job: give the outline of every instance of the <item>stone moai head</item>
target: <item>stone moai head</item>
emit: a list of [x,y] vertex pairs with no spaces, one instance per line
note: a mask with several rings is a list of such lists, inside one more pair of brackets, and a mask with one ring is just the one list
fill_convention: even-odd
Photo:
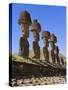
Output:
[[41,26],[39,22],[35,19],[31,25],[30,29],[33,34],[33,38],[35,42],[36,40],[38,43],[39,39],[39,34],[41,31]]
[[29,25],[32,23],[31,20],[30,14],[26,11],[22,11],[24,12],[21,12],[18,20],[18,23],[21,27],[22,32],[22,36],[25,38],[29,37]]
[[50,37],[50,32],[46,31],[43,31],[42,33],[42,37],[44,45],[44,47],[48,47],[48,40]]
[[55,35],[53,34],[51,34],[50,37],[49,41],[51,45],[51,49],[55,49],[55,44],[57,41],[57,39]]

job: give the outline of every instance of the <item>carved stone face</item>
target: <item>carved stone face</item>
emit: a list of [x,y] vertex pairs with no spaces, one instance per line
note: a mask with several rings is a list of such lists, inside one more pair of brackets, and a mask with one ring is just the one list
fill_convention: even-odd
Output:
[[21,24],[22,36],[25,38],[29,37],[29,29],[28,25],[25,24]]
[[30,13],[26,11],[22,11],[20,14],[18,21],[19,25],[23,24],[27,23],[26,24],[30,25],[32,23]]

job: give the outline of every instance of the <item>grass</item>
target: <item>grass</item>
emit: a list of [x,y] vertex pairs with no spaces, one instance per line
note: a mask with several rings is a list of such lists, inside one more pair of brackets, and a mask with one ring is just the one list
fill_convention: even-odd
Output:
[[12,61],[16,61],[24,63],[35,64],[37,63],[35,63],[29,59],[25,58],[22,56],[13,54],[12,57]]

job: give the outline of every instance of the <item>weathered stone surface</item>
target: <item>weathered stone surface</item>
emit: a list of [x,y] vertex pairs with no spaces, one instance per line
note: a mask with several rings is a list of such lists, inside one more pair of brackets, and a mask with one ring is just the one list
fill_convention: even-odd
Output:
[[55,64],[56,63],[55,59],[55,55],[54,50],[51,50],[51,58],[53,63]]
[[19,24],[26,24],[30,25],[31,23],[31,17],[29,13],[30,12],[24,11],[23,10],[20,14],[18,21]]
[[40,23],[36,20],[35,19],[31,25],[30,31],[33,33],[33,40],[34,38],[33,42],[33,46],[34,54],[33,58],[40,59],[40,48],[38,43],[40,39],[39,38],[39,32],[41,31],[41,27]]
[[48,48],[49,44],[48,40],[50,36],[50,32],[46,31],[43,31],[42,33],[42,37],[44,45],[43,50],[43,54],[45,58],[46,61],[49,62],[49,53]]
[[31,23],[31,18],[29,12],[25,11],[23,11],[22,13],[21,11],[18,21],[19,25],[21,26],[22,36],[20,39],[20,46],[19,44],[20,48],[19,50],[21,51],[19,51],[21,56],[26,57],[30,56],[29,55],[29,43],[27,39],[29,36],[29,26],[32,22]]
[[59,50],[58,46],[55,46],[55,59],[57,62],[57,64],[60,64],[59,52]]
[[36,18],[31,25],[30,27],[30,31],[33,32],[34,31],[38,33],[41,32],[41,26],[39,22],[38,22]]
[[43,53],[45,60],[45,61],[49,62],[49,53],[47,48],[45,47],[43,47]]
[[28,40],[25,40],[22,36],[20,39],[20,55],[24,57],[28,57],[29,55],[29,44]]
[[40,59],[40,48],[38,44],[38,42],[34,41],[33,40],[33,44],[34,56],[33,58]]
[[49,39],[50,37],[50,32],[48,31],[43,31],[42,34],[42,38],[44,38]]
[[53,34],[51,34],[50,37],[49,41],[51,46],[51,58],[53,63],[56,63],[56,58],[55,60],[56,56],[55,54],[56,54],[55,48],[55,44],[57,41],[57,39],[55,35]]

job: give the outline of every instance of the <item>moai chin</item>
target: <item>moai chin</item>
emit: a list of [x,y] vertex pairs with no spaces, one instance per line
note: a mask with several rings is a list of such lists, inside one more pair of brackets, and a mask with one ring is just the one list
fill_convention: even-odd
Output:
[[45,58],[45,61],[49,62],[49,53],[48,48],[49,44],[48,40],[50,37],[50,32],[46,31],[43,31],[42,33],[42,37],[44,45],[43,50],[43,54]]
[[27,39],[29,36],[29,26],[31,23],[31,19],[30,14],[26,11],[22,11],[24,12],[21,12],[18,20],[18,24],[21,26],[22,36],[21,38],[20,36],[20,46],[19,44],[20,48],[20,55],[24,57],[28,57],[29,55],[29,43]]
[[57,41],[57,39],[55,35],[53,34],[51,34],[50,37],[49,41],[51,46],[51,58],[53,63],[57,63],[55,61],[55,52],[54,54],[55,48],[55,44]]
[[40,48],[38,43],[39,41],[39,34],[41,31],[41,26],[37,20],[35,19],[31,25],[30,30],[33,34],[33,48],[34,54],[33,58],[40,59]]

